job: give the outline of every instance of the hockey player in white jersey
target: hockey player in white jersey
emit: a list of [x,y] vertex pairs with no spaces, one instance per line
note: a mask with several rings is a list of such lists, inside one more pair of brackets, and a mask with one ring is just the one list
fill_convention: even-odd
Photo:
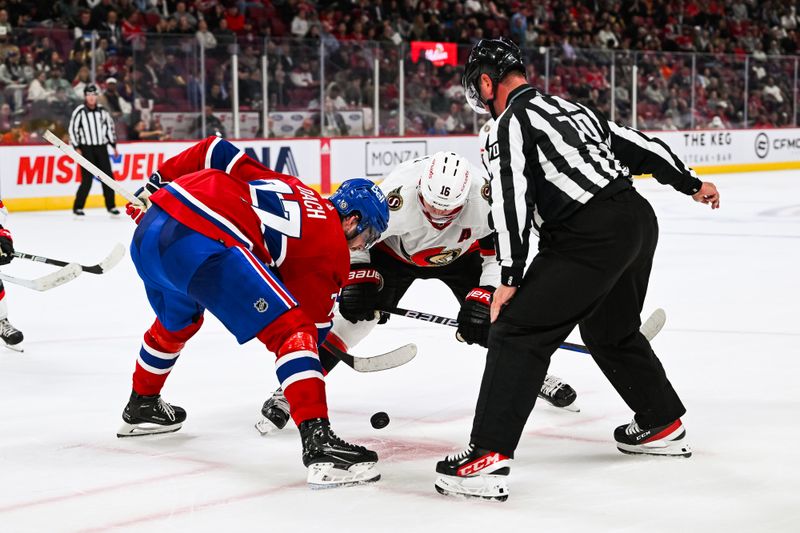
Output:
[[[387,197],[390,211],[389,224],[380,241],[369,250],[351,253],[351,270],[348,283],[342,288],[332,330],[320,348],[320,357],[324,371],[329,372],[338,361],[325,346],[329,343],[343,351],[353,348],[377,325],[386,322],[389,314],[376,312],[395,307],[415,279],[439,279],[448,286],[459,303],[457,338],[470,344],[487,345],[489,326],[489,305],[492,292],[499,282],[500,270],[495,257],[493,237],[489,224],[488,183],[480,170],[463,157],[451,152],[439,152],[398,165],[379,185]],[[264,435],[284,427],[289,419],[288,404],[279,388],[262,408],[262,418],[255,426]],[[572,387],[553,376],[547,377],[539,396],[554,406],[571,408],[577,395]]]

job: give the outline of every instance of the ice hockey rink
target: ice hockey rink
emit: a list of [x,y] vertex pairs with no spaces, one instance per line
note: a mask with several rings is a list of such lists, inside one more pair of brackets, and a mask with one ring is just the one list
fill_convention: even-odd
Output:
[[[660,220],[661,236],[644,315],[664,307],[668,323],[652,344],[689,411],[683,419],[695,454],[689,459],[625,456],[615,449],[612,430],[633,416],[588,356],[559,350],[550,369],[577,389],[581,413],[570,413],[537,403],[524,434],[509,477],[510,498],[504,503],[448,498],[434,492],[435,462],[467,445],[485,351],[455,342],[453,329],[395,316],[352,352],[365,355],[415,341],[421,353],[403,368],[363,375],[341,365],[327,379],[332,425],[341,437],[370,446],[379,452],[382,480],[370,486],[316,491],[308,490],[295,427],[264,439],[253,429],[261,404],[277,385],[272,356],[256,341],[241,347],[211,316],[184,351],[163,392],[166,400],[188,409],[188,420],[177,434],[136,439],[116,439],[142,334],[154,319],[129,258],[105,275],[84,274],[66,285],[41,294],[6,283],[11,322],[25,333],[25,354],[0,349],[0,533],[30,532],[411,531],[419,532],[614,531],[798,531],[800,520],[800,385],[800,324],[796,307],[800,297],[800,172],[785,171],[714,176],[723,204],[717,212],[651,180],[637,180],[637,188],[653,203]],[[94,264],[118,242],[128,244],[134,225],[126,216],[112,221],[103,210],[90,210],[80,222],[66,212],[14,213],[9,220],[17,250]],[[454,316],[458,306],[444,285],[418,281],[402,302],[405,307]],[[17,259],[2,272],[31,278],[49,272],[53,267]],[[376,411],[387,411],[392,421],[384,430],[373,430],[368,419]]]

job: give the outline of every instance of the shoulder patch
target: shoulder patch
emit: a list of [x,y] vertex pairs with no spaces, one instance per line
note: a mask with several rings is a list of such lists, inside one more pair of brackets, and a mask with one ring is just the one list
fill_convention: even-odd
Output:
[[402,196],[400,192],[402,186],[391,191],[386,197],[388,206],[391,211],[396,211],[401,208],[403,204],[403,200]]
[[483,199],[489,202],[491,201],[491,187],[489,182],[486,182],[481,188],[481,195]]
[[488,133],[491,129],[491,122],[487,122],[483,127],[483,131]]

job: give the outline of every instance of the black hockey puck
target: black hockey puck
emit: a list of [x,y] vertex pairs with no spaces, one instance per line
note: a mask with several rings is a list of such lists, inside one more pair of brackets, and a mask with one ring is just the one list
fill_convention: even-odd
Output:
[[387,413],[383,412],[378,412],[373,414],[370,420],[372,427],[376,429],[382,429],[386,427],[389,423],[390,419]]

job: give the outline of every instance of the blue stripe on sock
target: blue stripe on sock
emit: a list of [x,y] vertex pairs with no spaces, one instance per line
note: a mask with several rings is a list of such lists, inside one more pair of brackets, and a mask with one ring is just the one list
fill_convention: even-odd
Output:
[[283,364],[275,370],[280,383],[282,383],[291,376],[298,373],[310,370],[314,370],[322,373],[322,367],[319,359],[312,357],[302,357]]
[[143,346],[140,350],[140,357],[145,363],[154,368],[161,369],[161,370],[168,369],[174,366],[174,365],[178,358],[166,360],[159,358],[153,355],[146,351]]

